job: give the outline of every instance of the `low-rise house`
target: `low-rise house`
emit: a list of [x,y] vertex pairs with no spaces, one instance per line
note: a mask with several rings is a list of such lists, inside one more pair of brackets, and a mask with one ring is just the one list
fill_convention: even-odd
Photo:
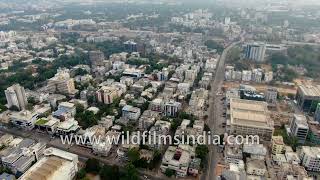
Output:
[[246,172],[251,175],[264,176],[266,174],[267,170],[265,163],[266,162],[262,160],[252,159],[248,158],[247,161],[247,165]]
[[189,164],[192,158],[192,155],[188,150],[180,148],[180,147],[173,146],[169,146],[163,157],[161,166],[160,167],[162,172],[164,172],[168,169],[174,170],[175,171],[177,176],[183,177],[187,176]]
[[140,118],[139,117],[138,128],[141,130],[147,130],[158,120],[160,120],[160,113],[156,111],[149,110],[145,110],[147,111],[144,111]]
[[73,119],[75,118],[72,118],[68,119],[64,121],[59,123],[56,129],[56,130],[55,134],[58,135],[67,135],[72,134],[78,132],[80,128],[77,121],[75,120]]
[[127,154],[130,149],[134,149],[138,150],[139,149],[139,145],[135,144],[121,144],[119,148],[117,150],[117,155],[118,159],[122,160],[126,160],[124,161],[128,160],[128,158]]
[[57,126],[59,125],[60,121],[59,119],[52,117],[54,116],[50,116],[47,118],[41,118],[36,121],[35,125],[35,129],[40,132],[45,132],[50,134],[54,134],[56,131]]
[[74,116],[76,112],[76,108],[75,104],[67,102],[61,102],[58,106],[58,110],[54,112],[53,111],[53,116],[61,120],[64,120],[70,117],[74,117]]
[[24,111],[16,112],[12,112],[9,116],[10,120],[14,125],[18,127],[26,130],[30,130],[34,128],[35,123],[38,118],[38,114],[34,112],[26,111],[28,110],[22,110]]
[[127,105],[123,107],[122,110],[122,117],[127,119],[136,121],[140,117],[141,111],[139,108],[128,105]]
[[195,159],[192,159],[189,165],[188,171],[188,175],[189,174],[193,176],[197,176],[200,172],[200,169],[201,159],[197,158],[193,158]]

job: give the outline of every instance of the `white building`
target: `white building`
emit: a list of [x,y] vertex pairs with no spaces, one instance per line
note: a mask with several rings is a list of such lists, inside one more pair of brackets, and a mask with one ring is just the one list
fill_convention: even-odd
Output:
[[265,60],[266,44],[262,43],[254,43],[252,44],[247,44],[245,56],[246,58],[257,62],[263,62]]
[[27,100],[25,92],[24,87],[23,87],[18,84],[14,84],[6,89],[5,92],[6,97],[8,105],[7,103],[7,105],[9,108],[14,106],[18,108],[20,110],[24,110],[27,104]]
[[320,149],[319,147],[315,147],[303,146],[297,151],[301,160],[301,164],[306,168],[306,170],[312,171],[316,171],[319,172],[320,170]]
[[141,112],[140,108],[135,107],[128,105],[127,105],[123,107],[122,110],[122,117],[126,118],[130,120],[138,120],[141,114]]
[[242,81],[247,81],[245,82],[251,81],[252,77],[252,73],[253,72],[249,71],[244,70],[243,72],[242,70]]
[[38,118],[38,114],[34,112],[29,112],[31,111],[23,110],[25,111],[16,112],[12,112],[9,116],[10,120],[14,125],[23,129],[30,130],[34,128],[35,123]]
[[193,152],[192,148],[181,148],[181,146],[178,147],[174,146],[169,146],[163,157],[161,166],[160,167],[162,172],[164,172],[168,169],[174,170],[175,171],[177,176],[183,177],[187,176],[187,175],[189,164],[191,160],[194,155],[194,150]]
[[44,151],[44,157],[37,162],[26,172],[18,179],[24,180],[37,179],[55,180],[60,179],[70,180],[74,179],[75,176],[78,170],[78,155],[74,154],[58,149],[50,147]]
[[299,143],[304,143],[308,134],[309,128],[306,117],[303,115],[294,114],[294,116],[290,123],[290,133],[291,135],[296,137],[297,138]]

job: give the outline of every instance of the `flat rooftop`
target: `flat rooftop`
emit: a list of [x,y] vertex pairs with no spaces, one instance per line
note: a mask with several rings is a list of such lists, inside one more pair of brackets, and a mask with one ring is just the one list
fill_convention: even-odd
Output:
[[304,95],[306,96],[319,97],[320,95],[320,85],[300,85],[299,88]]
[[270,118],[267,107],[267,102],[249,100],[239,99],[233,99],[233,97],[230,101],[230,109],[231,125],[240,125],[245,126],[262,128],[267,129],[265,128],[273,129],[273,122]]

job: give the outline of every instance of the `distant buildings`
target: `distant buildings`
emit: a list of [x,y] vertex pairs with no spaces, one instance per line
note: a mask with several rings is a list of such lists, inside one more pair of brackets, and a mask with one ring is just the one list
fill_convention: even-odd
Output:
[[129,52],[137,52],[138,50],[137,45],[138,44],[133,41],[126,41],[125,43],[124,41],[124,46],[126,51]]
[[103,62],[105,58],[104,55],[104,53],[100,51],[90,51],[89,54],[89,59],[93,67],[94,66],[98,66],[103,65]]
[[298,88],[296,96],[296,98],[299,108],[305,112],[311,113],[316,111],[317,106],[320,101],[320,85],[300,85]]
[[302,144],[304,143],[308,134],[309,129],[306,117],[303,115],[294,114],[294,116],[290,123],[290,134],[298,139],[298,142]]
[[174,117],[177,116],[178,112],[179,111],[181,107],[181,103],[171,100],[167,102],[166,102],[163,107],[163,114],[166,116]]
[[246,47],[245,58],[252,60],[256,62],[264,62],[265,58],[266,46],[266,44],[262,43],[254,43],[252,44],[248,44]]
[[9,108],[14,107],[18,108],[18,110],[23,110],[25,109],[27,104],[27,100],[25,92],[24,87],[23,87],[18,84],[14,84],[6,89],[5,92],[6,97],[7,101],[8,104],[7,104]]
[[269,141],[271,140],[274,129],[273,122],[268,114],[267,103],[259,101],[246,100],[240,99],[230,99],[230,119],[228,123],[230,127],[229,126],[229,130],[231,134],[244,135],[258,135],[260,138],[260,140]]

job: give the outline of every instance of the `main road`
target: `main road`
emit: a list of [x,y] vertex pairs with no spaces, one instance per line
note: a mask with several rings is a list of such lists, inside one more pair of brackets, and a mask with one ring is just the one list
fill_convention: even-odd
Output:
[[[241,42],[234,42],[225,48],[221,56],[220,56],[215,75],[213,82],[211,83],[211,87],[208,113],[209,111],[208,118],[208,126],[209,126],[211,130],[211,134],[222,134],[224,133],[224,129],[220,128],[220,124],[223,122],[224,118],[220,117],[222,116],[223,109],[223,105],[220,98],[221,96],[219,92],[221,91],[221,88],[223,84],[225,72],[225,63],[227,56],[228,52],[236,45]],[[218,156],[217,147],[213,145],[210,145],[209,148],[208,164],[207,169],[204,176],[202,176],[202,180],[214,180],[216,179],[215,174],[215,168],[217,164]]]

